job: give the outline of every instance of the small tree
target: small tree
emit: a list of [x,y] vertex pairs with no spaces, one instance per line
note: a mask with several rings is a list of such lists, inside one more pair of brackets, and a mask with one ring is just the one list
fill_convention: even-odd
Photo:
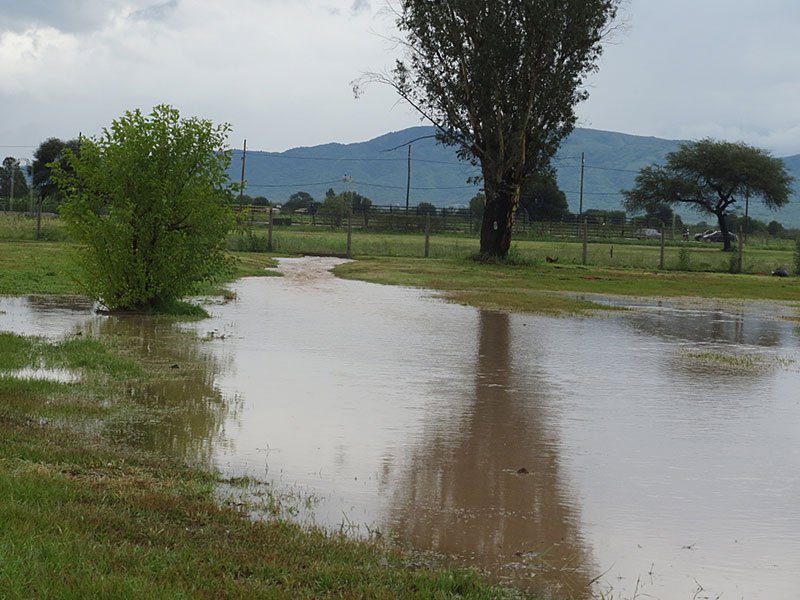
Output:
[[328,220],[331,227],[336,228],[341,226],[343,222],[347,219],[351,209],[349,199],[343,194],[334,195],[326,194],[325,199],[318,209],[317,214],[324,219]]
[[194,118],[182,119],[177,109],[161,104],[146,116],[138,110],[126,112],[97,138],[82,138],[79,154],[67,150],[68,169],[55,163],[52,175],[65,198],[61,213],[74,239],[83,245],[81,259],[87,291],[110,309],[137,310],[159,309],[196,290],[200,282],[214,280],[228,265],[224,250],[225,238],[234,221],[227,199],[229,152],[225,143],[229,125],[214,126],[210,121]]
[[9,210],[15,210],[11,203],[12,192],[15,199],[27,198],[28,194],[28,183],[17,159],[13,157],[5,157],[2,162],[2,167],[0,170],[0,198],[7,199]]
[[431,203],[427,202],[420,202],[417,207],[416,210],[417,215],[422,216],[429,215],[434,216],[437,214],[437,210],[436,206]]
[[313,213],[317,204],[312,196],[308,193],[304,191],[299,191],[292,194],[282,206],[282,210],[290,213],[300,209],[304,209],[309,212]]
[[785,229],[783,225],[779,221],[773,220],[768,223],[767,227],[767,231],[771,236],[776,237],[780,237],[784,233]]
[[758,198],[769,208],[773,210],[785,205],[789,200],[793,178],[789,175],[783,162],[766,151],[741,143],[720,142],[708,139],[681,145],[678,150],[667,154],[665,167],[653,165],[643,168],[636,179],[634,189],[623,191],[626,209],[633,211],[641,210],[651,204],[660,202],[671,205],[686,204],[703,213],[715,215],[723,238],[725,252],[731,250],[731,240],[726,216],[730,207],[740,200]]
[[522,184],[520,202],[520,210],[524,211],[530,220],[559,220],[569,215],[569,208],[566,196],[559,188],[553,174],[549,173],[545,175],[539,174],[530,175]]
[[472,223],[478,228],[479,228],[483,220],[485,210],[486,198],[484,193],[479,192],[469,201],[469,210]]
[[66,158],[66,149],[77,154],[79,146],[79,139],[73,139],[64,141],[58,138],[52,137],[43,141],[33,153],[33,185],[38,194],[40,204],[48,204],[54,209],[62,199],[55,181],[52,176],[54,164],[58,163],[62,170],[68,169]]

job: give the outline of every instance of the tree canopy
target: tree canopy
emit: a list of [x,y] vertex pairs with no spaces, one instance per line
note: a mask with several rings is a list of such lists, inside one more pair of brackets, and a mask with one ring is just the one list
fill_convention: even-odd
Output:
[[528,219],[535,220],[559,220],[569,215],[569,208],[566,196],[558,187],[555,177],[549,173],[545,175],[535,173],[526,177],[521,189],[519,209],[527,214]]
[[293,212],[300,209],[304,209],[310,213],[315,214],[318,204],[310,194],[304,191],[299,191],[292,194],[282,206],[282,209],[287,212]]
[[347,191],[335,194],[332,189],[326,195],[325,199],[319,207],[316,213],[323,218],[329,220],[331,227],[339,227],[346,221],[350,213],[362,214],[365,223],[367,222],[369,209],[372,204],[370,199],[354,191]]
[[481,254],[505,257],[510,247],[515,212],[519,204],[521,184],[530,173],[545,173],[562,139],[572,131],[575,121],[574,105],[588,96],[581,86],[586,74],[596,69],[602,41],[616,13],[618,0],[442,0],[401,0],[396,24],[406,37],[407,59],[398,61],[390,74],[366,76],[391,85],[406,101],[438,128],[442,142],[459,145],[461,156],[480,165],[486,200],[481,229]]
[[731,249],[731,241],[727,218],[730,207],[739,202],[755,198],[774,211],[788,203],[792,190],[793,177],[789,174],[783,162],[764,150],[753,147],[741,142],[735,143],[704,139],[683,144],[676,151],[669,153],[663,166],[653,165],[646,167],[636,176],[634,189],[623,191],[625,208],[631,211],[641,211],[654,204],[686,205],[704,214],[712,214],[716,216],[726,252]]
[[40,203],[50,202],[56,206],[61,199],[58,188],[52,176],[54,163],[58,163],[62,170],[68,169],[66,158],[66,150],[70,150],[75,153],[79,148],[79,139],[73,139],[65,141],[54,137],[43,140],[34,152],[33,157],[33,185],[38,194]]
[[27,203],[28,189],[28,183],[17,159],[13,157],[5,157],[2,162],[2,167],[0,170],[0,198],[7,199],[9,210],[15,210],[11,203],[12,190],[14,198],[25,198]]
[[82,261],[87,291],[110,309],[139,310],[160,309],[195,291],[198,283],[216,278],[227,265],[223,242],[234,220],[227,199],[229,152],[226,145],[228,125],[215,126],[209,121],[196,118],[181,118],[177,109],[161,104],[146,116],[138,110],[126,112],[97,138],[82,138],[79,152],[66,151],[67,168],[54,163],[53,176],[65,199],[61,212],[75,240],[83,246]]

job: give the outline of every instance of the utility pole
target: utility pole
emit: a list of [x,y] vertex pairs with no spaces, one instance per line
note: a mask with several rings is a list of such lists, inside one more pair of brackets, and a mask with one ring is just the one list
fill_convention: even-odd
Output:
[[239,201],[240,199],[240,211],[244,210],[243,209],[243,199],[245,176],[246,152],[246,138],[244,141],[242,157],[241,159],[242,165],[241,171],[240,190]]
[[14,192],[14,183],[16,171],[18,167],[18,163],[17,159],[13,158],[11,162],[10,181],[10,194],[8,206],[8,211],[10,212],[13,206]]
[[579,210],[579,216],[581,216],[583,212],[583,204],[584,182],[584,167],[585,163],[584,160],[585,156],[582,151],[581,158],[581,162],[580,185]]
[[406,200],[405,207],[407,213],[409,210],[410,191],[411,177],[411,162],[412,146],[410,142],[408,145],[407,174],[407,181]]
[[415,142],[424,139],[433,138],[437,135],[427,135],[416,138],[398,146],[383,151],[388,152],[400,149],[404,146],[407,146],[407,178],[406,201],[406,213],[409,209],[410,199],[411,171],[411,158],[412,152],[411,145]]
[[579,228],[580,230],[580,222],[582,218],[583,212],[583,203],[584,181],[584,152],[581,152],[581,157],[580,185],[579,204],[579,212],[578,216]]

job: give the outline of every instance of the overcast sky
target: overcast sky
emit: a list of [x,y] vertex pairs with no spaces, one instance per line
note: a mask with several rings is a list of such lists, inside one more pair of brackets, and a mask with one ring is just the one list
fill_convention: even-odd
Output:
[[[168,102],[183,113],[232,124],[231,146],[240,147],[245,137],[249,148],[274,151],[335,141],[348,144],[421,123],[386,87],[370,86],[359,100],[354,99],[349,82],[365,71],[380,71],[391,65],[395,51],[387,39],[393,32],[393,23],[380,0],[0,0],[0,154],[24,157],[46,137],[72,138],[80,132],[93,136],[126,110]],[[621,14],[623,26],[607,46],[598,72],[587,83],[592,97],[578,108],[579,126],[674,139],[710,137],[752,143],[782,156],[800,153],[800,54],[796,47],[800,26],[800,1],[790,0],[629,0]]]

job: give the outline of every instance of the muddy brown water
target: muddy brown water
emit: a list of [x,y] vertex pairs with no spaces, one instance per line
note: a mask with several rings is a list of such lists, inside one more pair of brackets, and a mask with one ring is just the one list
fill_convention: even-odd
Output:
[[800,594],[800,332],[793,307],[776,303],[664,301],[593,298],[632,309],[591,318],[553,318],[482,311],[441,302],[425,291],[338,280],[328,272],[338,259],[283,259],[284,278],[247,278],[235,284],[236,301],[209,307],[213,318],[180,327],[163,320],[93,316],[89,304],[75,300],[4,298],[0,304],[0,330],[50,336],[81,332],[127,337],[144,352],[167,356],[193,377],[133,391],[154,417],[133,423],[108,423],[106,434],[220,469],[225,477],[248,476],[265,482],[304,521],[359,535],[374,535],[484,569],[495,579],[552,597],[795,599]]

